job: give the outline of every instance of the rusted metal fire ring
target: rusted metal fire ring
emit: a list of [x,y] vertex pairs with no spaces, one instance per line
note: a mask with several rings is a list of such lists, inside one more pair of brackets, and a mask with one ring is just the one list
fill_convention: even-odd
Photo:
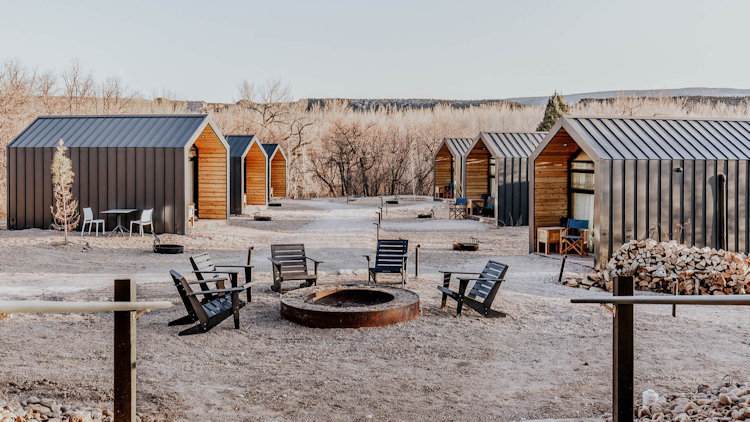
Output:
[[285,319],[310,327],[323,328],[350,328],[383,326],[415,319],[420,313],[419,295],[411,291],[389,286],[361,284],[348,284],[346,285],[322,285],[294,290],[284,294],[281,299],[280,312]]

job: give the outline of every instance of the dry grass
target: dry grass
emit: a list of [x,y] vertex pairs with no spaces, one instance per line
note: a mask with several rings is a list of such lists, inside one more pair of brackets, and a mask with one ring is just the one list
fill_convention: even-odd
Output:
[[[291,101],[289,90],[277,81],[258,87],[243,82],[238,91],[240,99],[236,104],[209,105],[208,112],[224,133],[250,133],[258,135],[262,141],[280,143],[289,157],[288,194],[293,198],[349,194],[429,194],[432,183],[432,156],[443,137],[474,137],[480,131],[533,131],[544,114],[542,107],[516,106],[505,103],[488,104],[460,109],[441,104],[431,109],[380,109],[372,111],[353,111],[344,100],[331,100],[308,108],[307,100]],[[62,73],[40,73],[16,61],[8,61],[0,66],[0,217],[6,213],[6,145],[38,115],[61,114],[183,113],[188,111],[186,102],[171,100],[168,93],[154,100],[146,99],[131,91],[117,77],[98,82],[74,62]],[[573,105],[572,114],[583,115],[749,117],[750,109],[747,102],[735,105],[690,102],[679,98],[618,98],[610,101],[590,102]],[[342,169],[338,163],[359,163]]]

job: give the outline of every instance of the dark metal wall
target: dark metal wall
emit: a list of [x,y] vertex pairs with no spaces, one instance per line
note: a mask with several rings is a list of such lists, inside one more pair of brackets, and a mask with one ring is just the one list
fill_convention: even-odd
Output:
[[242,202],[244,191],[243,186],[244,188],[244,159],[241,157],[236,157],[232,156],[230,160],[230,213],[233,214],[238,215],[242,214]]
[[529,203],[528,158],[496,158],[496,179],[498,186],[497,192],[496,207],[497,224],[505,226],[525,226],[529,224]]
[[[646,237],[662,240],[673,239],[700,247],[725,248],[729,250],[747,253],[750,249],[750,194],[747,189],[750,184],[750,161],[744,160],[602,160],[597,165],[597,184],[595,225],[599,226],[599,257],[606,260],[625,242]],[[726,205],[724,236],[726,244],[720,245],[718,205],[720,185],[718,181],[720,173],[726,175],[725,201]]]
[[[137,208],[139,212],[130,215],[131,220],[140,218],[140,210],[154,208],[154,230],[159,233],[163,232],[184,234],[186,218],[185,189],[185,153],[183,148],[70,148],[69,152],[75,176],[73,192],[81,207],[91,207],[95,217],[107,219],[107,229],[113,228],[117,219],[113,216],[107,217],[98,213],[111,208]],[[52,223],[50,208],[53,202],[50,169],[54,148],[8,148],[8,228],[13,229],[37,228],[48,229]]]

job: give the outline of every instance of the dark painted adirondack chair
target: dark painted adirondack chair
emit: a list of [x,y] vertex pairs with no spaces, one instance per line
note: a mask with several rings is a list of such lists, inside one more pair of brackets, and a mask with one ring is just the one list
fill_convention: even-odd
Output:
[[[457,316],[461,314],[462,308],[464,304],[486,317],[505,317],[505,313],[491,309],[492,304],[507,271],[508,266],[490,259],[481,273],[477,273],[454,271],[441,271],[444,276],[443,285],[437,287],[442,293],[441,309],[445,309],[447,296],[457,301]],[[459,288],[457,292],[450,289],[450,281],[453,274],[474,275],[477,277],[457,277],[459,282]],[[470,281],[475,282],[467,295],[466,292],[468,285]]]
[[[227,278],[218,277],[212,280],[204,280],[188,281],[180,274],[171,269],[170,273],[188,314],[168,323],[169,326],[190,324],[195,322],[199,323],[178,333],[182,336],[206,332],[233,314],[235,329],[239,329],[239,310],[247,304],[240,299],[240,294],[243,290],[247,291],[249,302],[250,296],[250,282],[238,287],[235,283],[231,288],[225,288],[223,283]],[[206,283],[216,283],[216,288],[194,291],[190,285]]]
[[[312,286],[317,284],[317,278],[318,266],[322,262],[307,256],[305,252],[304,244],[279,244],[277,245],[271,245],[271,257],[269,258],[272,263],[273,273],[273,284],[271,288],[274,292],[282,292],[282,283],[288,281],[301,281],[299,288]],[[314,270],[313,274],[309,274],[307,262],[309,259],[314,265]]]
[[400,274],[402,286],[406,284],[406,272],[408,253],[408,240],[396,239],[398,240],[384,240],[382,239],[377,241],[377,246],[374,266],[371,266],[371,257],[368,255],[363,255],[367,258],[368,270],[368,282],[372,281],[377,283],[377,274],[381,273]]
[[[246,265],[216,265],[210,255],[207,253],[191,256],[189,259],[195,275],[198,280],[203,280],[212,281],[216,278],[226,274],[230,279],[235,287],[238,282],[238,277],[240,270],[244,270],[245,280],[246,284],[252,282],[252,265],[250,265],[253,247],[248,248],[248,257]],[[200,286],[203,291],[209,290],[207,284],[201,282]],[[248,302],[251,298],[251,290],[248,288]]]

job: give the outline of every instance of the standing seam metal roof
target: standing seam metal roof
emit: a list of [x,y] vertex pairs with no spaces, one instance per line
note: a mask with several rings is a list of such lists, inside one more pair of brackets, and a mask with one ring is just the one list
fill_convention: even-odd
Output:
[[619,117],[562,117],[564,123],[568,124],[572,131],[593,148],[602,159],[622,160],[627,159],[660,159],[715,160],[750,159],[750,120],[732,119],[688,118],[641,118]]
[[248,146],[252,143],[255,136],[253,135],[225,135],[225,138],[230,147],[230,157],[242,157],[242,156],[248,148]]
[[278,144],[274,143],[269,143],[267,144],[262,144],[264,149],[265,149],[267,156],[270,158],[278,147]]
[[491,143],[490,147],[498,151],[502,157],[515,158],[528,158],[545,137],[547,133],[543,132],[513,133],[515,132],[490,133],[484,132],[479,134],[485,143]]
[[161,148],[184,148],[195,133],[207,121],[207,115],[127,115],[105,116],[40,116],[9,144],[9,148],[55,147],[61,138],[68,148],[97,148],[120,147]]
[[470,146],[474,139],[468,138],[445,138],[444,141],[450,150],[451,149],[457,153],[461,156],[465,156],[467,153]]

